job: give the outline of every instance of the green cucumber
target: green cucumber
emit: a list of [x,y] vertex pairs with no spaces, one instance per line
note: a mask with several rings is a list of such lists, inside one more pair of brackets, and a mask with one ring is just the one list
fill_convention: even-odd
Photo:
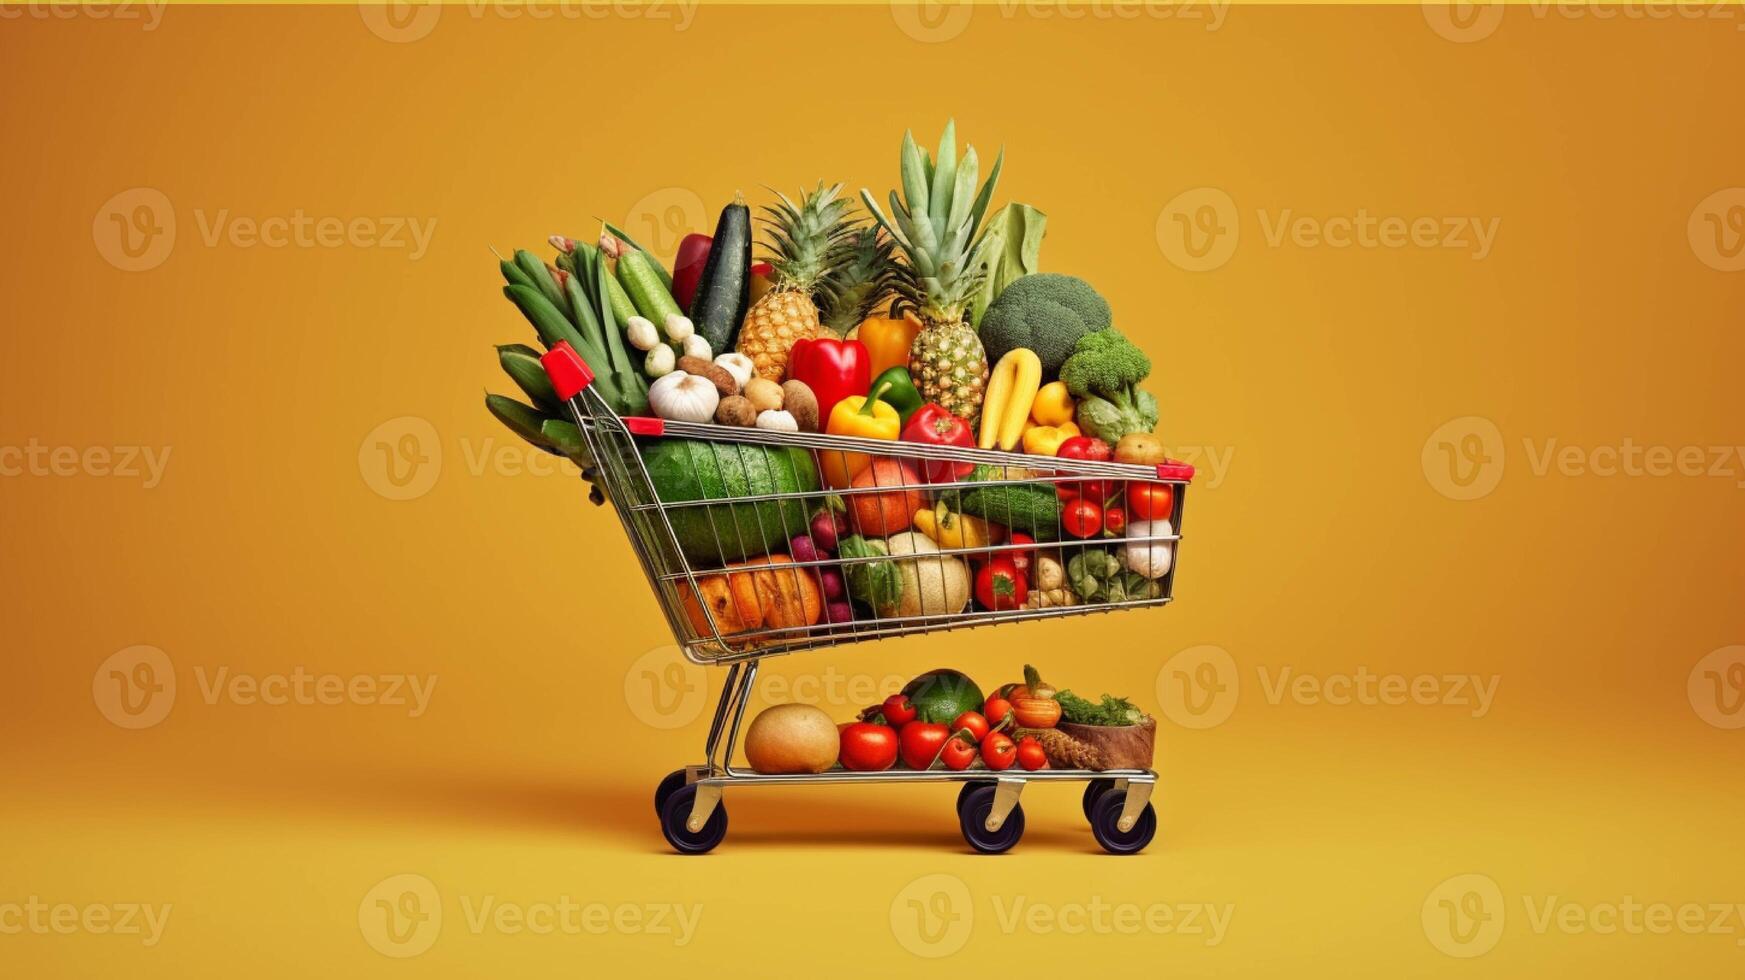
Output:
[[663,326],[669,316],[683,314],[669,290],[655,273],[653,264],[646,254],[635,250],[626,250],[619,255],[616,269],[617,279],[638,313],[658,326]]
[[536,409],[508,397],[487,393],[485,400],[488,411],[502,423],[530,444],[545,451],[561,455],[561,450],[545,432],[543,428],[548,419]]
[[[637,315],[637,309],[616,279],[608,276],[606,288],[607,297],[615,317],[621,329],[630,316]],[[585,267],[578,262],[586,281],[593,282],[596,278],[595,271],[599,262],[603,260],[598,246],[590,243],[577,243],[577,254],[584,257]]]
[[646,249],[620,229],[607,222],[603,222],[606,231],[631,248],[648,255],[655,274],[660,278],[664,287],[670,291],[673,287],[673,281],[671,275],[661,262],[657,259]]
[[752,250],[752,235],[749,210],[741,196],[736,194],[735,200],[724,208],[719,218],[690,312],[690,317],[699,333],[716,353],[733,350],[733,341],[749,307],[750,270]]

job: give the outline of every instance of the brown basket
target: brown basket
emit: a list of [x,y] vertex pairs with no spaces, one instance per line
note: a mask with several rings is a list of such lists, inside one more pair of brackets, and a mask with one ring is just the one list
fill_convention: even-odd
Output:
[[1156,734],[1156,719],[1147,718],[1143,724],[1127,726],[1099,726],[1062,722],[1052,729],[1022,730],[1022,734],[1035,735],[1043,746],[1050,766],[1054,768],[1099,770],[1149,769],[1152,765]]

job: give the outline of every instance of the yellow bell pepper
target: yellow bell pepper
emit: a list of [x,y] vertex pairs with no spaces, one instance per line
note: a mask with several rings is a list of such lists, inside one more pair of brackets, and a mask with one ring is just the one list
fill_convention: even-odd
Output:
[[[887,382],[867,396],[846,396],[833,407],[826,428],[827,434],[896,441],[900,433],[901,422],[897,409],[879,399],[889,386]],[[869,467],[873,458],[870,454],[827,449],[820,449],[821,466],[826,484],[836,490],[850,487],[854,478]]]
[[891,367],[908,365],[911,347],[922,326],[919,320],[911,315],[893,319],[888,316],[874,316],[862,321],[857,328],[856,337],[867,349],[869,356],[870,376],[875,378]]
[[953,512],[944,502],[940,502],[932,510],[920,509],[914,515],[914,526],[942,549],[973,548],[985,548],[991,544],[991,535],[988,523],[982,519]]
[[1075,403],[1064,382],[1056,381],[1043,386],[1038,390],[1031,407],[1031,417],[1038,425],[1057,426],[1071,422],[1074,416]]
[[1052,456],[1057,455],[1060,446],[1065,440],[1081,435],[1079,428],[1072,421],[1055,426],[1037,425],[1025,431],[1023,435],[1023,444],[1024,452],[1035,455]]

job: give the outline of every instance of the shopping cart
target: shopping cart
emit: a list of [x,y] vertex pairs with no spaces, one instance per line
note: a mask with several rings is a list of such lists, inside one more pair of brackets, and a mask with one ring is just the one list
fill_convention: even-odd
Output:
[[[735,746],[762,658],[896,636],[1155,606],[1171,602],[1185,493],[1193,468],[1176,462],[1155,467],[1049,458],[1043,471],[1036,456],[914,443],[618,416],[592,387],[593,374],[574,352],[562,343],[543,357],[558,396],[568,403],[592,456],[595,472],[628,536],[678,643],[691,662],[728,669],[707,737],[703,762],[674,771],[661,780],[654,799],[665,837],[679,853],[707,853],[724,838],[728,824],[722,793],[727,786],[955,781],[964,783],[957,800],[960,827],[970,846],[983,853],[1001,853],[1017,843],[1025,826],[1019,795],[1028,782],[1086,782],[1082,806],[1097,842],[1114,854],[1136,853],[1150,843],[1157,825],[1151,798],[1157,775],[1151,768],[994,770],[988,768],[850,771],[838,767],[816,774],[763,774],[733,764]],[[1172,487],[1173,509],[1167,525],[1154,524],[1155,535],[1124,538],[1121,543],[1169,548],[1169,571],[1110,601],[996,610],[973,609],[967,600],[952,609],[921,587],[918,601],[837,622],[790,614],[739,617],[734,599],[721,606],[704,599],[706,593],[732,592],[732,574],[723,567],[788,549],[791,538],[807,533],[810,515],[834,493],[854,512],[857,494],[914,494],[927,503],[964,494],[969,483],[928,481],[977,469],[975,488],[1079,485],[1103,481],[1162,483]],[[1066,560],[1097,543],[1073,540],[1056,521],[1053,527],[1012,526],[1035,540],[948,547],[901,560],[913,582],[950,576],[946,564],[1041,548]],[[726,495],[706,493],[703,476],[787,475],[784,486],[820,486],[809,474],[867,456],[904,462],[880,470],[914,475],[872,485]],[[658,489],[643,456],[658,440],[691,439],[693,485]],[[796,577],[776,590],[802,592],[799,575],[815,579],[822,592],[822,569],[891,560],[874,555],[796,560],[759,567],[759,574]]]

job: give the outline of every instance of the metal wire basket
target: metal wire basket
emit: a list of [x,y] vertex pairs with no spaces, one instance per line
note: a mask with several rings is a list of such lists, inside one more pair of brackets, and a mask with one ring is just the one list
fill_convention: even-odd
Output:
[[[1171,602],[1190,466],[1172,462],[1153,467],[841,436],[618,416],[591,386],[592,374],[576,354],[561,344],[544,358],[557,393],[568,402],[593,458],[595,471],[629,539],[685,657],[699,664],[732,666],[705,746],[709,762],[673,772],[656,793],[667,837],[680,851],[706,851],[726,832],[719,791],[724,784],[955,779],[989,784],[976,819],[964,821],[965,836],[980,850],[1002,850],[1017,839],[1008,820],[1025,780],[1089,780],[1084,808],[1105,848],[1129,847],[1142,816],[1156,824],[1146,801],[1156,777],[1150,770],[1050,770],[992,776],[987,770],[844,772],[774,777],[733,767],[733,749],[761,657],[920,633],[1157,606]],[[1081,539],[1073,535],[1061,502],[1072,496],[1101,497],[1139,485],[1169,488],[1141,534]],[[1014,608],[986,608],[972,599],[974,567],[1001,557],[1051,563],[1064,581]],[[892,543],[886,552],[796,559],[789,553],[793,539],[810,535],[811,516],[834,497],[841,501],[851,535]],[[857,601],[852,617],[833,620],[824,614],[833,574],[851,583],[864,573],[898,577],[900,599],[878,607]],[[938,545],[912,529],[918,512],[941,509],[959,521],[954,537],[941,533]],[[1093,813],[1092,791],[1120,790],[1102,818]],[[1116,556],[1132,545],[1155,556],[1142,568]],[[1082,580],[1093,564],[1104,589],[1074,588],[1068,573]]]

